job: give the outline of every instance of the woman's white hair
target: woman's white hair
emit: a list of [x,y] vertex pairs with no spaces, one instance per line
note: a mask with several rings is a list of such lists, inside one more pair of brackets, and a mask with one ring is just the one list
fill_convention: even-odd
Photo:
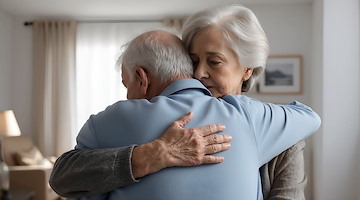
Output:
[[190,45],[195,34],[209,27],[215,27],[222,31],[228,45],[237,55],[241,65],[247,68],[253,68],[252,76],[246,81],[243,82],[242,91],[245,92],[249,90],[254,84],[256,80],[266,66],[266,61],[268,57],[269,47],[267,37],[254,13],[249,9],[241,5],[231,5],[204,10],[189,17],[184,24],[182,30],[182,39],[187,50],[190,50]]
[[165,31],[158,30],[156,31],[151,31],[140,35],[134,39],[129,43],[125,45],[125,50],[118,60],[117,65],[121,65],[126,68],[129,75],[130,80],[133,80],[135,76],[134,70],[136,66],[140,66],[158,78],[163,83],[178,77],[193,77],[193,68],[191,58],[178,37]]

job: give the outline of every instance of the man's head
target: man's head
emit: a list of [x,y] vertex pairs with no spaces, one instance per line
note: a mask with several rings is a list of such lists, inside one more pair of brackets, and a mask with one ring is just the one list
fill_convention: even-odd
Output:
[[174,81],[180,79],[193,77],[193,71],[192,62],[180,39],[176,36],[165,31],[157,30],[144,33],[132,40],[127,46],[125,51],[119,59],[118,63],[122,62],[122,75],[124,84],[128,89],[128,99],[138,99],[143,98],[150,99],[160,94],[164,88]]

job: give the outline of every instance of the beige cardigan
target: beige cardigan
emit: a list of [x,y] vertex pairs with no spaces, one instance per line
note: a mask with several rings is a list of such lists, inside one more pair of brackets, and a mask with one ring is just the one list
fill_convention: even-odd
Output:
[[307,182],[307,180],[304,169],[304,157],[303,155],[305,144],[304,140],[299,142],[282,153],[260,168],[262,187],[264,198],[264,200],[305,200],[304,190]]

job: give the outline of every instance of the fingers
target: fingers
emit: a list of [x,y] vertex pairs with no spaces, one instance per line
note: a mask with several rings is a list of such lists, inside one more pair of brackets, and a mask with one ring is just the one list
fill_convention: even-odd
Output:
[[224,161],[224,157],[220,156],[204,156],[203,160],[203,164],[213,164],[220,163]]
[[[218,144],[207,146],[205,149],[206,154],[211,154],[227,150],[231,147],[231,145],[227,143],[223,144]],[[203,157],[203,161],[202,164],[213,164],[220,163],[224,161],[224,157],[220,156],[216,156],[206,155]]]
[[193,129],[198,129],[198,130],[202,136],[206,136],[216,133],[220,132],[225,130],[225,125],[219,124],[208,124],[210,125],[206,125],[199,128],[195,128]]
[[218,144],[227,143],[231,141],[232,139],[233,138],[229,135],[209,135],[211,136],[206,136],[205,139],[205,145]]
[[209,145],[205,147],[205,154],[207,155],[216,153],[228,150],[231,146],[229,143],[225,143],[221,144],[217,144]]
[[179,119],[174,122],[176,124],[177,124],[182,128],[191,120],[193,116],[193,112],[190,112],[188,113]]

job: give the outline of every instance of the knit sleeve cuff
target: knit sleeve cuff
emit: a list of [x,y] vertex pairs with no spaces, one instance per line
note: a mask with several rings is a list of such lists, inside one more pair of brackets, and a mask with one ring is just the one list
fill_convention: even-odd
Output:
[[121,181],[121,182],[129,184],[138,182],[141,180],[139,179],[135,179],[132,173],[132,168],[131,161],[133,150],[137,145],[132,145],[125,148],[120,148],[117,153],[116,156],[114,164],[114,174],[117,180]]

